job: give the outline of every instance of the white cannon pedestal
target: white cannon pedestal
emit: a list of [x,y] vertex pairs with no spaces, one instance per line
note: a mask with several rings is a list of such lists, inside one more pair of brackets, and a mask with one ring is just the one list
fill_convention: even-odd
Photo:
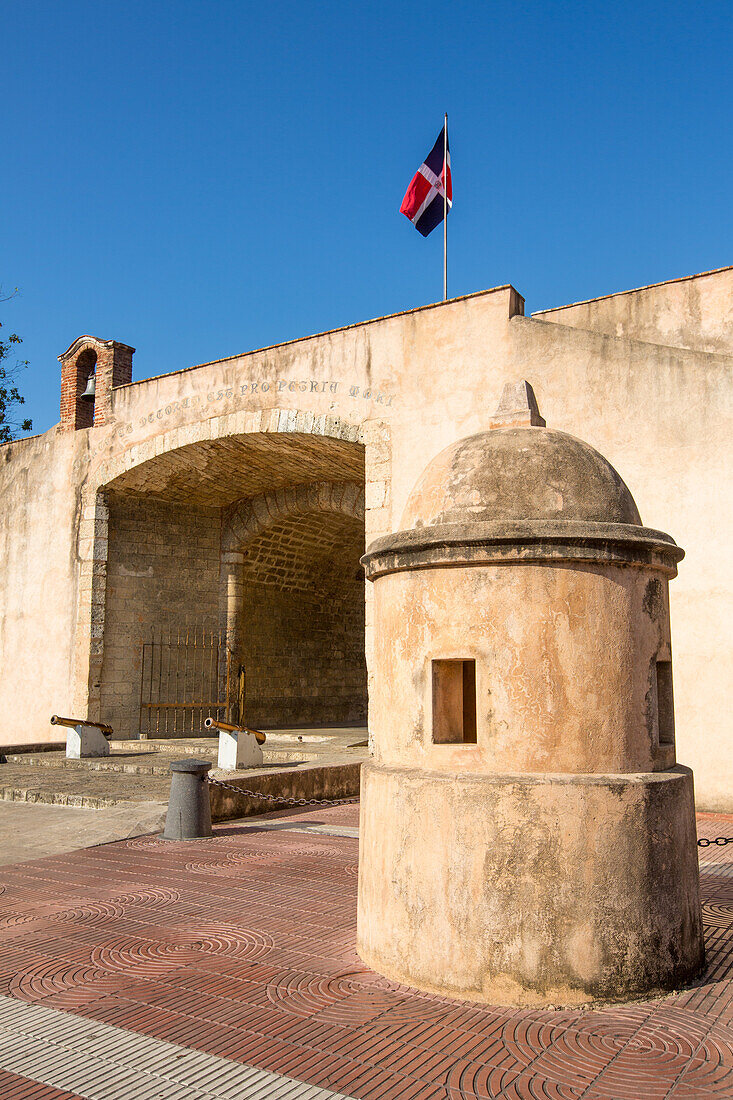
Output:
[[77,759],[89,757],[104,757],[110,755],[109,743],[103,732],[96,726],[80,723],[76,726],[67,728],[66,757],[72,759]]
[[261,766],[264,759],[262,750],[253,734],[243,731],[228,732],[220,729],[217,767],[222,770],[231,771]]

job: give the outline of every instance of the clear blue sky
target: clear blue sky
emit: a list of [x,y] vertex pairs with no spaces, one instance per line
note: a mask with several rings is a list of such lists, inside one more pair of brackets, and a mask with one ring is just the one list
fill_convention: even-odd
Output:
[[724,0],[694,2],[422,2],[126,0],[122,3],[1,1],[2,206],[0,284],[21,294],[1,307],[0,319],[24,338],[26,408],[38,432],[58,421],[59,354],[82,332],[133,344],[137,379],[434,301],[442,296],[442,231],[423,239],[399,212],[402,195],[448,114],[455,198],[449,221],[449,293],[452,297],[511,281],[526,298],[528,311],[731,264],[733,7]]

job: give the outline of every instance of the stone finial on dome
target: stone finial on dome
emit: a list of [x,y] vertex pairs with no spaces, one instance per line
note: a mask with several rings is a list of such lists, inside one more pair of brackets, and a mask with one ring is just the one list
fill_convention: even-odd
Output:
[[505,384],[496,412],[490,421],[490,429],[517,427],[546,427],[546,420],[541,416],[533,389],[529,382],[525,380]]

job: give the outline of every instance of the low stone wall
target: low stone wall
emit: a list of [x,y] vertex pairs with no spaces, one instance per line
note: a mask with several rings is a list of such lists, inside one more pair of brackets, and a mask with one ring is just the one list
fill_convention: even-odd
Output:
[[0,752],[0,763],[5,763],[8,756],[21,753],[58,752],[66,749],[66,740],[48,742],[29,742],[5,745]]
[[[360,762],[326,765],[318,764],[279,769],[271,774],[238,775],[234,778],[222,777],[227,784],[280,798],[337,799],[358,796],[360,788]],[[273,812],[287,807],[283,804],[238,794],[212,783],[210,790],[212,820],[218,821]]]

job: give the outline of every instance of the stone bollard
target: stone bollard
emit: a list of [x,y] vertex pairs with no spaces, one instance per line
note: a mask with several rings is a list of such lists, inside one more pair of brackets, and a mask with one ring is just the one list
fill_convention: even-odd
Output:
[[164,831],[161,839],[174,840],[183,840],[204,838],[212,836],[210,800],[206,776],[211,767],[210,761],[185,758],[171,762],[171,788]]

